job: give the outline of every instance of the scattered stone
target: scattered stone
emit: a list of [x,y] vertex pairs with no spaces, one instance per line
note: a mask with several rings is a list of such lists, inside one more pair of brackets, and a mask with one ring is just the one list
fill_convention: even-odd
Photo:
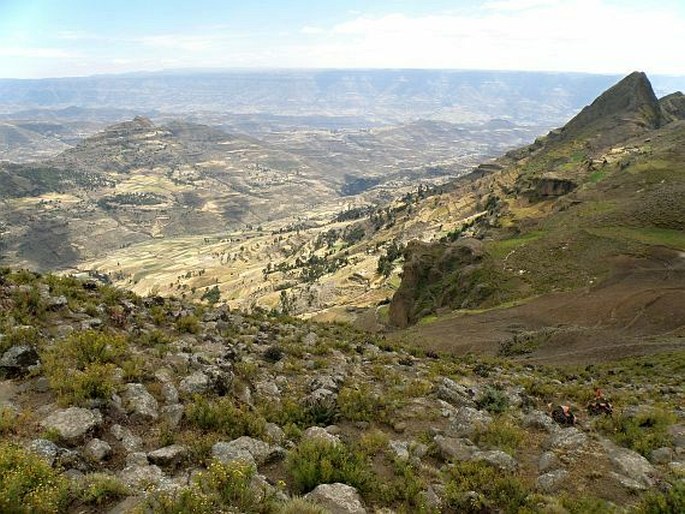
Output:
[[332,444],[336,444],[340,442],[340,438],[336,435],[332,434],[324,428],[316,426],[307,428],[302,436],[302,440],[320,440],[325,441]]
[[543,430],[549,433],[551,433],[557,430],[558,426],[550,416],[543,412],[537,410],[529,413],[522,419],[522,426],[525,428],[531,428],[539,430]]
[[86,457],[92,461],[97,462],[101,462],[112,454],[112,448],[107,442],[100,439],[94,438],[86,444],[83,452]]
[[136,383],[127,384],[122,396],[126,408],[130,415],[133,422],[140,423],[146,423],[151,421],[155,421],[158,417],[158,402],[147,390],[143,384]]
[[654,450],[650,453],[649,460],[651,463],[659,465],[660,464],[662,465],[667,464],[673,461],[675,456],[675,453],[673,449],[669,447],[663,447]]
[[436,392],[437,397],[456,407],[470,407],[475,408],[475,403],[470,396],[467,388],[446,377],[441,377],[438,382],[438,386]]
[[171,382],[167,381],[162,383],[161,392],[163,398],[165,402],[169,405],[177,404],[179,401],[179,394],[177,389]]
[[247,436],[246,435],[229,442],[218,442],[212,448],[212,456],[216,458],[221,462],[225,464],[239,460],[244,461],[256,467],[270,461],[276,460],[284,457],[284,450],[279,447],[273,447],[262,441]]
[[186,448],[182,445],[174,444],[154,451],[147,454],[148,461],[154,464],[164,467],[171,466],[176,466],[181,463],[188,453]]
[[27,345],[16,345],[11,347],[4,353],[0,359],[0,371],[8,378],[16,378],[26,375],[29,371],[31,366],[36,365],[39,361],[38,353],[34,347]]
[[518,466],[517,461],[512,457],[506,453],[500,450],[491,450],[487,451],[476,451],[470,459],[474,461],[483,461],[501,470],[511,472],[516,470]]
[[396,459],[405,461],[409,460],[410,456],[409,447],[409,443],[405,441],[391,440],[388,444],[389,449],[394,455]]
[[160,411],[161,418],[166,424],[170,429],[174,429],[178,427],[183,417],[185,410],[182,404],[175,404],[173,405],[168,405],[163,407]]
[[126,466],[147,466],[149,463],[146,453],[142,452],[131,452],[126,457]]
[[[657,474],[656,470],[645,457],[632,450],[618,446],[606,439],[602,439],[601,443],[607,453],[608,458],[617,469],[619,474],[637,483],[643,488],[648,488],[653,486],[655,482],[654,478]],[[635,488],[631,486],[626,487]]]
[[470,436],[479,431],[485,430],[492,421],[493,418],[485,412],[469,407],[461,407],[451,421],[449,429],[452,434],[458,436]]
[[367,510],[365,509],[360,496],[355,488],[345,484],[339,483],[321,484],[308,494],[304,498],[325,508],[332,514],[366,514]]
[[447,437],[440,435],[435,435],[434,440],[441,458],[446,461],[459,461],[470,460],[479,449],[473,442],[466,438]]
[[538,462],[538,466],[539,472],[544,473],[555,469],[560,467],[561,463],[557,455],[549,450],[541,455]]
[[574,427],[570,427],[568,428],[560,429],[551,434],[546,444],[546,448],[573,452],[581,449],[588,444],[588,439],[585,433]]
[[121,425],[115,424],[110,428],[110,432],[122,445],[127,452],[134,452],[139,450],[142,446],[142,439],[134,434],[127,428],[122,427]]
[[201,371],[196,371],[182,380],[179,387],[181,392],[187,395],[203,394],[209,390],[211,386],[211,382],[209,377]]
[[557,491],[569,475],[568,471],[559,469],[545,473],[537,478],[536,483],[536,487],[541,491],[548,494]]
[[46,429],[56,431],[62,439],[69,443],[76,443],[83,439],[87,434],[102,424],[102,416],[99,411],[75,407],[69,407],[71,408],[59,410],[49,416],[41,422],[41,426]]
[[27,449],[38,456],[45,461],[48,465],[53,466],[61,449],[56,444],[51,441],[44,439],[34,439],[28,444]]
[[273,423],[267,423],[265,427],[266,437],[274,444],[280,444],[284,442],[286,437],[284,432],[277,424]]

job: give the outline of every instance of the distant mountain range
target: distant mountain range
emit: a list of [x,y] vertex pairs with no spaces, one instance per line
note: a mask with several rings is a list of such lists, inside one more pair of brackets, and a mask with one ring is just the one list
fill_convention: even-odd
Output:
[[[298,117],[300,123],[317,124],[328,118],[339,118],[341,123],[362,125],[403,122],[417,118],[440,119],[460,122],[498,118],[510,119],[519,123],[558,124],[569,118],[580,108],[617,80],[618,76],[564,73],[425,70],[282,70],[278,71],[224,71],[198,72],[184,71],[34,80],[0,79],[0,113],[13,113],[30,109],[63,109],[75,106],[79,109],[132,109],[148,116],[151,112],[184,113],[233,113],[278,116],[283,123],[289,117]],[[666,93],[685,86],[685,77],[656,77],[656,91]]]

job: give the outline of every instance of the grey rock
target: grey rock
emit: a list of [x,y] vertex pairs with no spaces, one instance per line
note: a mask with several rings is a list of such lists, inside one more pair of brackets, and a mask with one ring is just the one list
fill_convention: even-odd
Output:
[[27,345],[16,345],[6,350],[0,359],[0,372],[4,373],[7,378],[14,378],[22,376],[29,372],[30,367],[36,365],[39,361],[38,353],[34,347]]
[[195,371],[195,372],[183,379],[180,384],[179,388],[180,392],[189,395],[202,394],[210,390],[211,384],[210,377],[201,371]]
[[59,410],[49,416],[40,423],[42,427],[49,430],[55,430],[61,438],[70,443],[75,443],[80,441],[90,432],[102,424],[102,416],[99,411],[75,407],[69,407],[71,408]]
[[601,443],[607,453],[608,458],[616,468],[617,473],[634,481],[646,488],[653,486],[655,482],[654,478],[657,474],[656,470],[649,462],[646,458],[636,452],[626,448],[619,447],[607,439],[603,439]]
[[161,419],[166,423],[169,428],[174,429],[179,425],[183,417],[185,410],[183,405],[177,404],[172,405],[168,405],[161,408],[160,413]]
[[552,493],[558,490],[569,475],[568,471],[559,469],[545,473],[537,478],[536,483],[536,488],[545,493]]
[[522,421],[522,426],[525,428],[530,428],[539,430],[543,430],[549,433],[555,432],[559,427],[550,416],[543,412],[536,410],[525,415]]
[[675,453],[673,449],[669,447],[664,447],[653,450],[650,454],[649,461],[654,464],[660,464],[662,465],[667,464],[673,461],[675,457]]
[[452,405],[458,407],[470,407],[475,408],[475,403],[472,398],[471,398],[467,388],[446,377],[441,377],[438,382],[438,386],[436,392],[437,397],[442,400],[447,402]]
[[340,442],[340,438],[336,435],[332,434],[324,428],[316,426],[307,428],[302,436],[302,440],[319,440],[327,442],[332,444],[336,444]]
[[339,483],[323,484],[318,486],[304,498],[325,508],[332,514],[366,514],[367,510],[365,509],[360,496],[355,488],[345,484]]
[[149,463],[146,453],[142,452],[132,452],[127,455],[125,461],[127,467],[136,466],[147,466]]
[[155,421],[158,417],[158,402],[147,390],[143,384],[137,383],[131,383],[126,385],[125,389],[122,395],[122,399],[127,411],[130,415],[133,422],[142,423],[146,423],[151,421]]
[[638,481],[624,475],[612,471],[608,474],[623,487],[630,490],[638,492],[645,491],[650,488]]
[[447,437],[440,435],[435,435],[434,440],[441,458],[446,461],[461,461],[470,460],[479,449],[473,442],[466,438]]
[[174,444],[154,451],[147,454],[148,460],[153,464],[158,465],[163,467],[168,466],[175,466],[181,463],[188,453],[187,448],[181,445]]
[[574,427],[570,427],[568,428],[560,429],[551,434],[546,444],[546,448],[571,452],[578,451],[584,448],[588,443],[588,438],[583,432]]
[[558,468],[562,465],[560,461],[556,454],[550,451],[547,451],[542,454],[539,459],[538,464],[538,468],[540,473],[544,473]]
[[286,437],[284,432],[277,424],[273,423],[267,423],[265,427],[266,436],[272,443],[277,444],[282,444]]
[[174,385],[170,382],[163,382],[161,389],[161,393],[166,403],[171,405],[179,403],[179,395],[178,391]]
[[399,460],[406,461],[410,459],[409,443],[405,441],[391,440],[388,444],[389,449],[395,458]]
[[167,487],[159,487],[170,482],[166,479],[162,471],[158,466],[150,465],[134,465],[128,466],[119,472],[119,477],[126,486],[137,489],[142,487],[146,488],[152,486],[156,488],[164,489]]
[[284,451],[278,447],[273,447],[262,441],[247,436],[246,435],[229,442],[218,442],[212,448],[212,456],[225,464],[239,460],[258,466],[270,461],[275,460],[284,456]]
[[685,425],[677,424],[678,425],[673,425],[668,428],[668,433],[671,437],[673,441],[674,447],[679,448],[685,448]]
[[101,462],[112,454],[112,448],[107,442],[100,439],[94,438],[86,444],[82,453],[89,459],[96,462]]
[[31,452],[37,455],[49,465],[53,466],[61,449],[53,442],[45,439],[35,439],[28,444],[27,449]]
[[485,412],[469,407],[463,407],[458,409],[457,415],[453,417],[449,427],[450,434],[460,436],[470,436],[479,431],[486,429],[493,419],[490,415]]
[[479,451],[474,453],[471,460],[476,461],[483,461],[503,471],[513,471],[517,469],[518,465],[517,461],[512,457],[506,453],[500,450],[491,450],[487,451]]
[[134,452],[139,450],[142,446],[142,439],[134,434],[127,428],[122,427],[121,425],[115,424],[110,428],[110,432],[122,445],[127,452]]
[[49,297],[46,301],[46,307],[51,310],[58,310],[68,305],[68,299],[63,295],[53,297]]

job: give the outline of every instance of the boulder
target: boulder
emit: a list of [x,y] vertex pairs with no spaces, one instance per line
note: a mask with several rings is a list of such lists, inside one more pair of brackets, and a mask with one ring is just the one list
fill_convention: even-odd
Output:
[[212,456],[225,464],[238,460],[244,461],[255,466],[258,466],[270,461],[275,460],[284,456],[284,451],[279,447],[273,447],[262,441],[247,436],[246,435],[229,442],[218,442],[212,448]]
[[137,383],[129,383],[126,387],[122,395],[122,399],[127,411],[130,415],[133,422],[140,423],[146,423],[151,421],[155,421],[158,417],[158,402],[147,390],[143,384]]
[[121,425],[115,424],[110,428],[110,432],[122,445],[127,452],[134,452],[139,450],[142,446],[142,439],[134,434],[127,428],[122,427]]
[[36,365],[39,361],[38,353],[34,347],[27,345],[16,345],[11,347],[4,353],[0,359],[0,370],[7,378],[14,378],[23,376],[27,374],[31,366]]
[[463,407],[458,409],[456,416],[454,416],[450,424],[449,429],[451,435],[462,436],[470,436],[485,429],[491,423],[493,418],[485,412],[471,407]]
[[459,461],[470,460],[475,453],[479,451],[478,447],[472,442],[466,438],[447,437],[440,435],[435,435],[434,440],[437,447],[439,454],[444,461]]
[[195,371],[195,372],[183,379],[180,384],[179,388],[182,393],[189,395],[202,394],[208,391],[212,385],[209,376],[201,371]]
[[63,440],[69,443],[76,443],[80,441],[90,432],[102,424],[102,416],[99,411],[75,407],[69,407],[71,408],[59,410],[49,416],[40,423],[42,427],[49,430],[55,430]]
[[506,453],[500,450],[491,450],[487,451],[476,451],[470,459],[474,461],[483,461],[503,471],[507,471],[511,472],[516,470],[518,466],[517,461],[512,457]]
[[340,438],[336,435],[332,434],[324,428],[316,426],[307,428],[302,436],[302,440],[318,440],[327,442],[332,444],[336,444],[340,442]]
[[112,448],[107,442],[100,439],[94,438],[86,444],[83,453],[86,457],[92,461],[97,462],[101,462],[112,454]]
[[561,450],[571,452],[578,451],[585,447],[588,443],[588,437],[581,431],[574,427],[568,427],[570,428],[559,429],[552,434],[547,441],[546,446],[547,449]]
[[466,387],[457,383],[446,377],[441,377],[438,382],[436,394],[439,399],[443,400],[456,407],[475,407],[475,403],[471,397]]
[[366,514],[367,510],[365,509],[358,491],[353,487],[340,483],[335,483],[331,484],[321,484],[308,494],[304,498],[325,508],[332,514]]
[[631,480],[640,485],[642,489],[652,487],[655,483],[656,470],[645,457],[632,450],[618,446],[606,439],[602,439],[601,443],[607,453],[608,458],[615,467],[618,474]]
[[47,463],[48,465],[53,466],[61,449],[53,442],[45,439],[34,439],[28,444],[27,449],[31,452],[37,455]]
[[183,445],[173,444],[148,453],[147,457],[150,463],[163,467],[168,466],[176,466],[183,461],[189,451]]
[[552,493],[559,489],[568,476],[569,474],[567,470],[558,469],[545,473],[537,478],[536,483],[536,488],[545,493]]

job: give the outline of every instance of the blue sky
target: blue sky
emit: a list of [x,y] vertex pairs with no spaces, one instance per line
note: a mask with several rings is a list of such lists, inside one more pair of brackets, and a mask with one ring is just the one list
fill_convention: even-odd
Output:
[[421,68],[504,69],[624,73],[637,69],[653,73],[685,75],[685,0],[307,0],[198,0],[190,1],[168,0],[0,0],[0,77],[29,78],[82,75],[184,68],[283,68]]

